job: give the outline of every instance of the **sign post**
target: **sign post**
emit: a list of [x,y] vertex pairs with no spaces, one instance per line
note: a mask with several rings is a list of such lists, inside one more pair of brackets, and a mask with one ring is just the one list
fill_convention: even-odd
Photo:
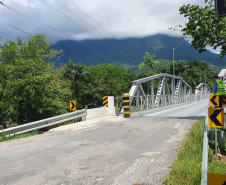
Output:
[[[76,111],[76,101],[70,101],[70,106],[69,104],[70,107],[70,111]],[[73,119],[73,122],[76,123],[77,121],[77,119]]]
[[[222,108],[209,108],[208,111],[208,126],[211,128],[215,128],[215,155],[217,155],[217,128],[224,128],[224,109]],[[219,95],[213,94],[214,95],[209,95],[209,106],[212,107],[219,107]],[[222,105],[226,104],[226,96],[222,101]]]

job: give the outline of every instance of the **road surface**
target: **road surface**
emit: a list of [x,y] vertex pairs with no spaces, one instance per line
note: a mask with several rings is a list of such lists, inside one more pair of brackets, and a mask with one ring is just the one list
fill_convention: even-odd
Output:
[[0,143],[0,185],[81,185],[85,184],[90,185],[98,184],[105,185],[130,185],[138,183],[147,185],[160,184],[168,174],[172,162],[175,158],[178,146],[180,142],[185,136],[189,128],[195,120],[194,117],[204,116],[207,103],[206,101],[201,102],[159,112],[149,113],[142,116],[136,116],[129,119],[125,119],[121,117],[107,117],[90,120],[56,128],[44,134],[12,141]]

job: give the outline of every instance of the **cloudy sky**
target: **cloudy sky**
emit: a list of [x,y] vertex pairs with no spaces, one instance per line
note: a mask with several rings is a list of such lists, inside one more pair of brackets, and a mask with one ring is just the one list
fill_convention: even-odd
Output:
[[[181,0],[179,1],[171,0],[93,0],[0,0],[3,4],[23,14],[16,13],[0,4],[0,35],[3,41],[16,38],[19,36],[23,39],[27,38],[28,34],[41,33],[45,33],[48,39],[54,43],[58,40],[63,39],[75,39],[79,40],[88,39],[95,39],[110,38],[114,37],[118,38],[137,37],[142,37],[159,33],[177,36],[181,36],[180,33],[168,30],[168,28],[179,24],[184,24],[188,21],[183,16],[179,14],[179,7],[185,4],[194,4],[205,5],[204,0]],[[38,23],[28,18],[29,17],[39,22]],[[23,16],[22,14],[26,15],[27,17]]]

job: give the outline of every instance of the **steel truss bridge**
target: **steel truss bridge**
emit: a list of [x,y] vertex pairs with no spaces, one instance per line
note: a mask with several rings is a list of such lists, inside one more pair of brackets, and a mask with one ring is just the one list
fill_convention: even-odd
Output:
[[[199,84],[196,88],[195,93],[193,95],[191,86],[180,77],[168,74],[163,73],[141,79],[133,81],[132,86],[129,93],[130,97],[130,102],[131,112],[141,111],[153,109],[177,104],[185,103],[208,98],[208,94],[210,93],[210,89],[207,84],[203,83]],[[121,102],[122,97],[116,97],[116,112],[118,116],[123,111],[122,106],[122,100]],[[143,89],[142,84],[144,83],[150,83],[150,88],[151,92],[150,95],[146,95]],[[157,89],[155,89],[155,84],[158,79],[159,81]],[[225,72],[225,78],[226,76],[226,70]]]

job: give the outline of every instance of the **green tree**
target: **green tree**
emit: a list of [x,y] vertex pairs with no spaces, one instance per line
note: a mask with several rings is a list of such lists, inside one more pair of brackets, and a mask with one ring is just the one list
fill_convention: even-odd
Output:
[[103,106],[102,104],[102,100],[103,96],[122,96],[124,92],[129,92],[131,85],[132,78],[129,70],[119,66],[108,64],[102,64],[100,65],[94,66],[90,66],[85,68],[85,69],[90,72],[85,81],[82,82],[81,85],[80,91],[82,96],[83,101],[81,100],[79,101],[83,103],[83,106],[87,105],[90,108],[98,107]]
[[180,14],[184,15],[184,17],[188,18],[188,22],[186,23],[184,27],[180,24],[178,29],[177,25],[176,28],[171,28],[169,29],[177,30],[181,32],[187,37],[191,37],[192,39],[191,43],[194,48],[200,53],[206,51],[206,46],[209,46],[214,48],[215,49],[220,48],[220,52],[221,56],[220,58],[223,58],[226,54],[226,19],[224,18],[216,18],[215,8],[213,0],[205,0],[206,6],[202,7],[198,5],[189,5],[191,4],[184,5],[179,9],[180,13]]
[[[175,75],[178,76],[182,77],[192,88],[194,90],[200,82],[200,75],[203,77],[201,83],[204,83],[204,70],[207,70],[208,72],[209,66],[206,62],[203,62],[198,60],[194,60],[192,61],[176,61],[175,64]],[[159,73],[168,73],[172,71],[173,66],[172,62],[167,65],[163,67],[161,67],[156,71]]]
[[72,81],[72,97],[74,100],[78,99],[79,93],[79,83],[80,81],[85,79],[87,75],[88,72],[85,69],[85,63],[81,62],[77,64],[75,63],[70,59],[68,63],[64,66],[64,76],[68,79]]
[[37,35],[27,38],[27,41],[23,42],[19,39],[15,42],[9,41],[0,45],[0,123],[5,126],[14,123],[21,124],[46,118],[68,112],[68,102],[70,97],[69,84],[63,77],[62,69],[54,69],[54,63],[58,58],[61,51],[51,50],[48,42],[43,35]]
[[[156,56],[157,55],[153,54],[150,56],[149,52],[145,52],[144,61],[140,62],[139,67],[139,69],[142,69],[146,64],[152,71],[156,70],[153,68],[158,65],[160,62],[158,61],[153,60],[154,56],[155,58]],[[148,90],[148,95],[149,93],[149,83],[147,86]],[[151,75],[150,74],[150,71],[148,71],[147,76]]]

